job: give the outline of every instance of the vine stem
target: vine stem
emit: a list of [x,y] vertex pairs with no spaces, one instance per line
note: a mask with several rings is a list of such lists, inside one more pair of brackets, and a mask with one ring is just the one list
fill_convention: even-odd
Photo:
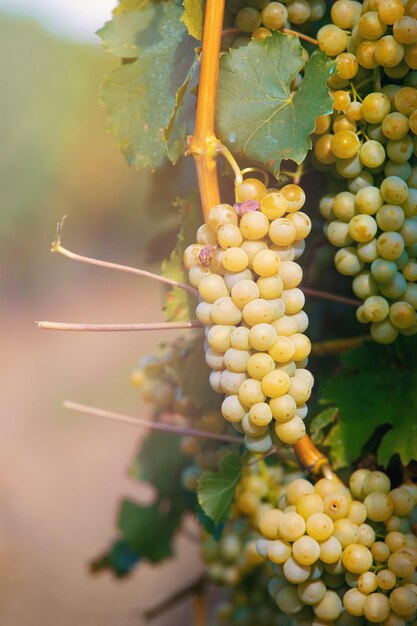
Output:
[[192,320],[187,322],[167,322],[145,323],[119,324],[85,324],[44,321],[37,321],[36,324],[41,329],[58,331],[81,332],[118,332],[141,331],[166,330],[172,330],[198,328],[203,326],[201,322],[197,320]]
[[312,344],[311,354],[314,356],[322,356],[339,354],[349,349],[362,345],[370,336],[364,335],[360,336],[338,339],[328,340]]
[[281,30],[283,33],[297,36],[299,38],[309,42],[315,45],[318,45],[318,40],[308,36],[298,31],[297,31],[290,29],[285,28]]
[[[170,433],[179,436],[188,436],[219,441],[229,443],[242,444],[243,438],[228,435],[224,435],[187,427],[178,426],[168,423],[150,421],[139,417],[135,417],[90,406],[71,401],[65,401],[62,406],[69,410],[92,416],[106,419],[133,426],[148,428],[146,429]],[[169,414],[169,417],[175,417],[175,414]]]
[[[280,32],[297,36],[298,38],[309,42],[315,45],[318,45],[318,40],[315,39],[298,31],[290,29],[283,28]],[[230,34],[244,34],[237,27],[231,27],[233,28],[224,29],[222,32],[222,36],[226,36]]]
[[109,269],[116,270],[141,276],[153,279],[169,285],[175,287],[185,290],[194,296],[198,298],[198,290],[191,286],[169,278],[148,271],[133,267],[97,259],[77,254],[63,247],[58,238],[52,245],[51,252],[59,254],[68,258],[82,263]]
[[221,42],[225,0],[207,0],[206,4],[202,48],[202,55],[196,114],[196,123],[193,137],[189,138],[188,151],[194,158],[196,166],[202,206],[205,221],[211,208],[220,202],[220,195],[216,161],[218,141],[215,134],[215,119]]
[[360,306],[362,304],[360,300],[355,299],[342,296],[328,292],[322,291],[307,287],[301,286],[301,290],[307,295],[317,298],[322,299],[333,301],[345,304],[356,307]]

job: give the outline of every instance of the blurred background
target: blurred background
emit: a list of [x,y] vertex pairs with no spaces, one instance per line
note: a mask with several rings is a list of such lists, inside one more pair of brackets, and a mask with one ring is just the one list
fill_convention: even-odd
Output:
[[[97,98],[100,82],[115,62],[102,48],[94,32],[109,18],[116,0],[0,0],[0,121],[1,351],[0,397],[2,402],[0,467],[0,626],[130,626],[143,624],[141,613],[177,588],[198,577],[200,568],[196,546],[184,536],[178,539],[175,558],[159,569],[142,566],[126,581],[118,582],[106,573],[95,577],[89,573],[88,563],[105,549],[115,535],[115,517],[120,496],[142,499],[146,491],[128,477],[127,468],[137,448],[141,433],[132,428],[64,412],[61,401],[68,399],[138,415],[147,415],[128,379],[139,357],[151,351],[169,334],[63,334],[37,330],[34,321],[41,319],[81,322],[134,322],[161,320],[162,288],[149,281],[85,266],[49,253],[58,220],[67,214],[62,244],[75,252],[137,266],[159,269],[159,261],[169,250],[175,237],[176,215],[171,202],[183,192],[170,166],[153,178],[149,173],[130,171],[106,132],[105,114]],[[191,604],[186,602],[170,613],[151,622],[157,626],[192,623]]]

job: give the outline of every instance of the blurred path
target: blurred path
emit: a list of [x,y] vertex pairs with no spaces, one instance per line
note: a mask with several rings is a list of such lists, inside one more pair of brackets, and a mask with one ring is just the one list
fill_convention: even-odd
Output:
[[[129,386],[130,370],[140,356],[155,348],[159,341],[174,336],[170,331],[156,338],[155,333],[119,334],[64,334],[37,330],[33,323],[35,319],[54,319],[64,321],[151,321],[160,318],[161,288],[151,282],[100,272],[75,273],[78,279],[59,285],[59,266],[56,273],[58,285],[52,285],[50,296],[22,310],[21,303],[5,302],[0,310],[2,359],[0,364],[1,434],[0,460],[0,625],[6,626],[141,626],[141,609],[154,605],[159,598],[198,576],[200,569],[196,546],[186,539],[178,541],[175,559],[156,570],[144,565],[129,579],[117,582],[108,573],[92,578],[87,569],[88,561],[104,550],[115,535],[115,513],[120,496],[141,497],[140,487],[126,476],[129,462],[136,450],[140,433],[131,428],[65,412],[61,407],[62,399],[71,399],[134,414],[143,414],[136,391]],[[190,602],[170,614],[152,622],[152,626],[192,625]]]

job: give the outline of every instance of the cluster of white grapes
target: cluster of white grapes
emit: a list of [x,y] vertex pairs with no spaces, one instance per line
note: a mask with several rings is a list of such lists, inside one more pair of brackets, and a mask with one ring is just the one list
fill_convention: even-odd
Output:
[[206,572],[208,577],[213,584],[229,587],[234,587],[239,584],[243,577],[262,562],[256,550],[256,541],[258,534],[253,532],[245,519],[236,519],[227,525],[218,541],[211,535],[204,533],[202,541],[202,558],[206,566]]
[[[330,82],[334,88],[334,115],[318,118],[314,136],[314,162],[319,169],[330,168],[338,179],[348,179],[346,190],[324,196],[320,203],[320,212],[326,220],[325,233],[331,243],[340,248],[335,257],[336,268],[344,275],[354,276],[353,291],[364,303],[358,308],[357,317],[361,323],[371,323],[371,335],[377,343],[392,343],[400,333],[408,335],[417,333],[417,168],[414,163],[417,152],[417,74],[417,29],[417,4],[414,0],[404,3],[400,0],[371,0],[360,6],[362,11],[357,12],[357,2],[337,0],[330,11],[334,23],[323,27],[318,34],[319,44],[331,56],[335,56],[337,71]],[[389,83],[361,99],[350,81],[369,82],[364,75],[379,65],[383,66],[385,75],[392,79],[403,79],[403,85]],[[345,28],[353,29],[349,38],[346,32]],[[386,34],[388,27],[394,34]]]
[[[354,0],[336,0],[331,9],[331,23],[324,26],[317,32],[317,37],[320,48],[326,52],[329,56],[336,57],[346,51],[355,57],[357,63],[362,69],[371,70],[381,67],[386,75],[391,78],[401,79],[412,69],[417,69],[417,4],[415,0],[366,0],[362,3]],[[346,81],[356,76],[354,74],[345,78]]]
[[[222,405],[223,416],[245,435],[245,443],[249,451],[263,453],[271,449],[274,435],[284,444],[294,444],[305,435],[306,403],[312,393],[313,377],[305,367],[312,346],[305,333],[309,320],[303,309],[305,298],[299,286],[302,278],[302,269],[296,261],[301,255],[305,246],[304,240],[311,230],[311,219],[300,210],[305,202],[305,194],[297,184],[288,184],[280,190],[268,189],[258,179],[247,179],[236,186],[237,203],[233,206],[221,203],[210,210],[207,223],[198,228],[197,243],[185,249],[184,262],[189,271],[189,282],[199,290],[200,300],[195,315],[206,326],[206,362],[211,369],[210,384],[215,391],[226,395]],[[274,433],[270,432],[270,425],[274,420]]]
[[326,10],[326,4],[325,0],[284,0],[281,2],[266,0],[230,0],[227,3],[228,10],[234,15],[234,22],[236,26],[241,32],[250,34],[255,39],[262,40],[271,35],[271,30],[279,30],[283,28],[290,28],[294,25],[299,26],[308,23],[312,23],[320,21],[324,17]]
[[360,469],[351,474],[349,489],[337,480],[321,479],[314,486],[306,479],[297,479],[287,487],[286,494],[279,500],[278,507],[264,512],[259,521],[259,527],[263,537],[256,543],[259,554],[270,562],[275,575],[271,580],[269,589],[279,608],[297,624],[308,626],[380,624],[384,626],[404,626],[415,622],[417,615],[417,537],[412,533],[417,517],[417,486],[409,484],[391,490],[389,477],[382,472]]

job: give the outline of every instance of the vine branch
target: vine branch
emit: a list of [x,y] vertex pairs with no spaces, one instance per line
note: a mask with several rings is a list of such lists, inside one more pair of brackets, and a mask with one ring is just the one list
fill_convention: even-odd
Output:
[[36,321],[38,328],[42,329],[58,331],[81,332],[119,332],[142,331],[165,330],[172,330],[198,328],[203,326],[201,322],[197,320],[193,320],[186,322],[167,322],[145,323],[119,324],[95,324],[71,323],[44,321]]
[[206,4],[203,37],[200,81],[198,93],[195,130],[193,136],[189,138],[189,144],[188,153],[194,157],[196,166],[202,206],[203,213],[206,221],[210,209],[220,202],[220,195],[216,161],[218,141],[215,134],[215,120],[220,53],[225,0],[207,0]]
[[62,406],[69,410],[92,416],[106,419],[133,426],[148,428],[146,429],[170,433],[179,436],[188,436],[219,441],[229,443],[241,444],[243,440],[242,438],[230,435],[214,433],[193,428],[180,426],[168,423],[153,421],[138,417],[134,417],[119,413],[93,407],[71,401],[65,401]]
[[111,262],[101,260],[77,254],[65,248],[61,244],[61,237],[64,221],[66,216],[64,216],[57,225],[57,234],[51,248],[51,252],[59,254],[67,258],[83,263],[108,269],[112,269],[153,279],[169,285],[175,287],[185,290],[194,296],[198,298],[198,290],[191,286],[169,278],[144,270]]

